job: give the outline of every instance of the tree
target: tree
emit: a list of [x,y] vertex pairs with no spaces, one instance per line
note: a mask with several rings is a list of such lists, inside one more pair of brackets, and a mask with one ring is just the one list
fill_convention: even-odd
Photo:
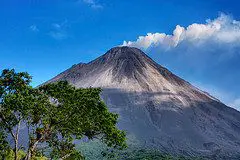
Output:
[[[19,143],[19,137],[20,127],[25,124],[33,130],[43,123],[44,116],[47,111],[47,108],[51,106],[51,105],[47,96],[43,94],[37,89],[33,88],[29,85],[31,81],[31,77],[28,73],[24,72],[16,73],[14,69],[10,70],[6,69],[2,73],[0,77],[0,120],[1,134],[3,135],[10,134],[14,141],[14,145],[13,149],[14,153],[14,159],[16,160],[18,159]],[[5,141],[0,142],[6,142],[6,138]]]
[[51,128],[52,138],[47,142],[53,147],[52,157],[55,158],[61,157],[64,155],[68,155],[75,152],[73,142],[72,144],[73,139],[80,139],[86,137],[89,139],[97,138],[100,139],[109,146],[115,148],[121,149],[126,147],[125,139],[126,141],[125,132],[118,130],[116,126],[118,115],[109,112],[104,102],[101,100],[100,95],[101,89],[97,88],[77,89],[69,84],[65,81],[50,84],[40,87],[40,90],[51,97],[51,100],[55,107],[51,107],[49,124]]
[[[0,77],[0,127],[4,128],[0,131],[2,135],[10,134],[14,141],[14,146],[13,148],[15,160],[18,160],[19,142],[20,125],[25,125],[28,130],[28,141],[29,143],[25,150],[26,151],[26,155],[25,159],[28,160],[40,154],[46,156],[56,159],[83,159],[81,153],[76,150],[74,140],[80,140],[83,138],[91,139],[96,138],[100,139],[110,147],[121,149],[126,147],[125,134],[123,131],[118,130],[116,126],[118,115],[109,112],[106,106],[100,97],[101,89],[96,88],[78,89],[65,82],[58,82],[42,86],[38,88],[33,88],[29,85],[31,81],[31,76],[25,72],[16,73],[14,70],[3,70],[2,74]],[[4,136],[0,137],[0,147],[8,145]]]

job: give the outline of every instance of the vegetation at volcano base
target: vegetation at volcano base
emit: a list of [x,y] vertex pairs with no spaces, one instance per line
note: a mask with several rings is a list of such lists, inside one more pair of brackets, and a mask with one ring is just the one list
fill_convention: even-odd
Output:
[[[4,69],[0,77],[0,159],[5,159],[14,152],[13,159],[17,160],[20,159],[30,160],[36,157],[42,156],[54,159],[82,159],[84,158],[81,152],[76,149],[74,140],[81,140],[82,138],[93,139],[98,138],[109,147],[117,149],[122,149],[126,147],[126,141],[125,133],[116,127],[118,117],[119,116],[108,111],[107,107],[100,97],[101,89],[95,88],[78,89],[72,86],[65,81],[58,82],[41,86],[37,88],[33,88],[30,84],[31,80],[31,76],[25,72],[21,72],[17,73],[14,69]],[[28,138],[28,146],[21,146],[19,139]],[[20,137],[24,129],[28,129],[28,135],[24,137]],[[10,140],[6,137],[10,136]],[[13,141],[13,145],[9,143]],[[23,150],[24,153],[20,155]]]

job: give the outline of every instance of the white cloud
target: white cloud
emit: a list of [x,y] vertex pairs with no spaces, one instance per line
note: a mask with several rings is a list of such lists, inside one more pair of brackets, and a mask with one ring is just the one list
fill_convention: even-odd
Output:
[[57,30],[61,30],[61,29],[63,25],[64,24],[61,24],[55,23],[51,25]]
[[28,28],[32,31],[35,32],[39,32],[39,30],[37,26],[36,25],[32,25]]
[[83,0],[83,2],[87,4],[92,8],[96,9],[100,9],[104,7],[95,0]]
[[219,17],[213,20],[207,20],[205,24],[200,24],[196,23],[192,24],[187,27],[186,28],[179,25],[177,25],[172,35],[168,35],[165,33],[149,33],[145,36],[139,36],[137,40],[135,41],[124,41],[123,44],[125,46],[132,46],[144,49],[147,49],[153,47],[157,47],[159,46],[163,48],[168,49],[174,48],[184,42],[190,43],[196,45],[200,45],[206,43],[210,40],[213,42],[220,44],[225,43],[223,44],[230,43],[235,43],[240,46],[240,21],[234,20],[230,16],[223,14],[222,13]]
[[61,40],[65,39],[69,37],[68,33],[66,31],[67,26],[68,28],[68,23],[69,22],[65,21],[61,23],[54,23],[52,24],[52,28],[50,32],[49,31],[49,35],[53,38],[57,40]]

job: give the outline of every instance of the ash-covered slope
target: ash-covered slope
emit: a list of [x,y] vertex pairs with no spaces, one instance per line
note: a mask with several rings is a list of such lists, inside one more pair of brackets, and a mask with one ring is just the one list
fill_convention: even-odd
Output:
[[140,50],[136,48],[126,47],[117,47],[108,51],[107,53],[93,61],[86,64],[81,63],[74,66],[45,83],[49,83],[61,80],[66,80],[77,87],[99,87],[103,88],[102,97],[112,112],[120,113],[119,128],[127,131],[130,137],[134,137],[134,142],[139,142],[139,145],[156,148],[169,153],[189,155],[214,155],[222,157],[227,156],[231,157],[240,155],[240,112],[226,106],[210,95],[198,89],[169,71],[155,62]]

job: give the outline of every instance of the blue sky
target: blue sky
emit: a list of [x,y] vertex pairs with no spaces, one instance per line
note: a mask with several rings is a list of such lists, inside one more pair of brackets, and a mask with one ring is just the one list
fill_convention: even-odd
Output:
[[[124,41],[130,45],[141,48],[155,60],[175,73],[180,76],[217,97],[224,102],[236,108],[240,107],[240,55],[239,51],[240,47],[240,13],[239,9],[240,3],[236,0],[164,0],[53,0],[0,0],[0,18],[1,22],[0,29],[0,69],[9,68],[14,68],[20,71],[28,71],[33,77],[33,85],[35,86],[42,83],[75,64],[81,62],[87,62],[101,55],[111,48],[118,45],[122,45]],[[138,41],[139,36],[143,36],[142,40],[149,40],[150,44],[146,44],[145,41]],[[181,32],[180,40],[176,39]],[[162,35],[166,35],[171,39],[164,37],[163,39]],[[220,30],[218,24],[222,27]],[[174,30],[176,33],[174,37]]]

